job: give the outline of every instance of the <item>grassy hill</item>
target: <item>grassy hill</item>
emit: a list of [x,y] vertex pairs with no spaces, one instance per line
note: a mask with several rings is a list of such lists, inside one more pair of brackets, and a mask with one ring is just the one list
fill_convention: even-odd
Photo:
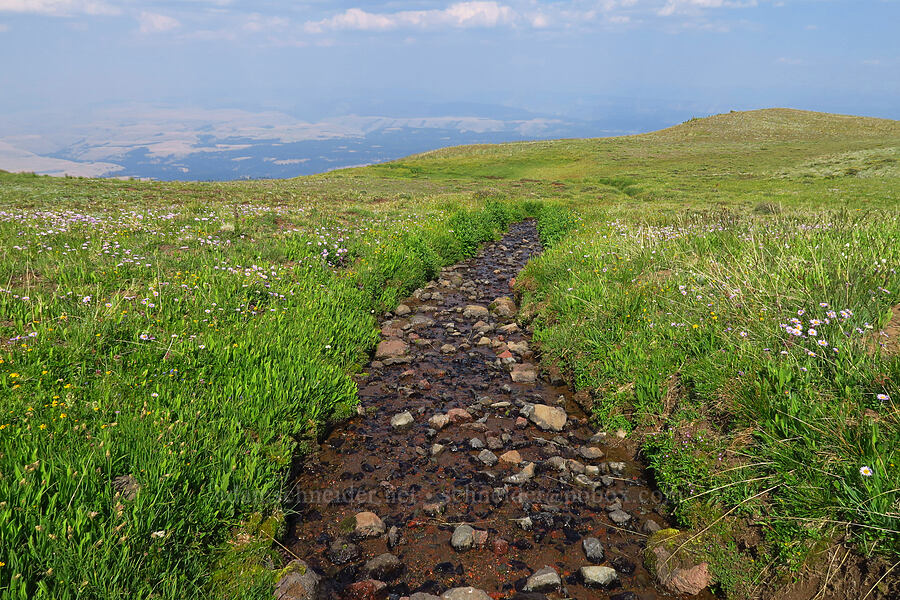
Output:
[[[755,596],[818,564],[833,543],[849,543],[862,555],[897,557],[900,532],[898,449],[900,258],[900,122],[777,109],[717,115],[641,136],[448,148],[384,164],[289,180],[216,183],[161,183],[0,175],[0,513],[0,595],[31,598],[268,597],[274,572],[263,567],[281,519],[280,491],[289,459],[330,422],[352,412],[356,400],[352,375],[364,364],[377,338],[375,316],[517,218],[535,215],[549,250],[520,277],[520,290],[546,365],[566,373],[592,409],[598,428],[632,431],[681,523],[697,533],[698,550],[707,552],[720,588],[734,597]],[[745,545],[748,529],[757,532],[757,544]]]

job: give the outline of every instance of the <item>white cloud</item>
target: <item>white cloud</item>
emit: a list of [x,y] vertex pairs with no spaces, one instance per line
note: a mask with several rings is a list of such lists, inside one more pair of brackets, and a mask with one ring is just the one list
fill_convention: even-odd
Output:
[[494,27],[513,24],[519,16],[511,7],[492,1],[470,1],[457,3],[443,9],[412,11],[403,11],[391,13],[371,13],[359,8],[352,8],[335,16],[318,21],[307,22],[304,27],[307,32],[316,33],[332,30],[349,30],[380,31],[401,28],[453,27],[458,28],[481,27]]
[[742,1],[734,0],[667,0],[665,5],[658,10],[657,14],[661,16],[670,16],[677,13],[692,12],[701,9],[726,8],[733,8],[752,7],[757,5],[756,0],[746,0]]
[[172,17],[160,14],[147,12],[140,13],[139,22],[139,31],[144,34],[160,33],[172,30],[180,26],[180,22],[176,19]]
[[109,15],[120,14],[120,10],[116,7],[99,0],[0,0],[0,12],[33,13],[54,16],[68,16],[76,14],[101,15]]

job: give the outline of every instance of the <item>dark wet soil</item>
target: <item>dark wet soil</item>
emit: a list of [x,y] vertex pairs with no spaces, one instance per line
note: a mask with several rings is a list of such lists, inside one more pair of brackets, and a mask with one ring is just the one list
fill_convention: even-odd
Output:
[[[363,566],[370,559],[389,551],[402,562],[402,571],[384,573],[394,598],[421,591],[437,595],[450,588],[469,586],[483,589],[496,598],[514,595],[534,571],[550,565],[562,577],[562,591],[546,592],[550,597],[648,599],[673,597],[656,588],[642,565],[641,553],[649,531],[667,525],[658,494],[645,481],[642,469],[615,434],[605,436],[594,431],[566,388],[543,380],[529,346],[530,335],[514,326],[515,315],[501,315],[515,306],[502,302],[489,313],[468,306],[490,307],[495,299],[512,295],[510,282],[529,259],[542,251],[533,222],[514,224],[503,239],[484,248],[477,257],[443,271],[440,278],[403,303],[411,312],[390,315],[381,323],[385,342],[359,382],[362,415],[332,432],[318,451],[295,466],[296,515],[290,522],[285,545],[324,578],[327,597],[354,597],[350,583],[374,578]],[[585,537],[598,537],[606,552],[601,564],[616,569],[619,580],[608,589],[585,588],[578,569],[591,564],[581,545]],[[529,416],[534,404],[565,408],[568,418],[562,431],[541,430]],[[388,530],[384,536],[361,540],[354,537],[355,514],[366,510],[377,514]],[[464,522],[488,535],[476,534],[481,545],[459,553],[450,543],[454,529]],[[466,409],[472,418],[435,430],[428,420],[453,409]],[[496,458],[514,449],[521,455],[521,464],[493,463],[483,450],[490,449]],[[392,417],[409,410],[414,423],[402,429],[392,426]],[[585,458],[582,448],[599,448],[605,456]],[[504,483],[507,477],[524,471],[526,482]],[[534,476],[528,480],[529,462],[534,464]],[[445,447],[433,457],[433,444]]]

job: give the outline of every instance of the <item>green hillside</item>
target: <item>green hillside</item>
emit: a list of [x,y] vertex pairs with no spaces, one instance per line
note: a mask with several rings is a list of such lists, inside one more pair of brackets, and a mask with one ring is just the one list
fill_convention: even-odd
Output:
[[273,544],[283,517],[280,496],[289,461],[332,422],[354,412],[357,391],[352,376],[366,363],[378,338],[376,316],[517,219],[535,216],[548,251],[528,266],[517,284],[546,367],[559,369],[581,393],[599,430],[623,430],[638,445],[681,526],[694,532],[698,551],[707,552],[718,590],[732,597],[761,597],[823,567],[824,550],[841,543],[877,566],[900,555],[900,344],[900,121],[773,109],[723,114],[636,136],[447,148],[383,164],[297,179],[217,183],[168,183],[44,177],[0,173],[0,596],[14,598],[136,598],[271,597]]

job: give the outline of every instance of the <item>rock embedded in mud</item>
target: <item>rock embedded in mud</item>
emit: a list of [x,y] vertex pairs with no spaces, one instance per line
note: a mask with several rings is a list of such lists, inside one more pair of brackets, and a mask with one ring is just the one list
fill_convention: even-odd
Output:
[[564,409],[543,404],[535,404],[534,409],[529,418],[538,427],[543,430],[560,431],[564,428],[568,419],[567,415]]
[[445,414],[436,414],[429,419],[429,424],[436,430],[440,430],[447,426],[450,422],[450,417]]
[[467,410],[459,408],[453,408],[448,411],[447,416],[450,424],[459,424],[469,422],[473,420],[472,416]]
[[370,579],[363,581],[355,582],[345,588],[343,596],[344,600],[382,600],[387,597],[387,584],[381,581]]
[[467,305],[463,310],[463,317],[470,319],[476,318],[480,319],[488,317],[490,311],[486,307],[478,305]]
[[520,472],[505,478],[503,481],[508,484],[519,485],[527,482],[534,478],[535,466],[533,462],[529,462]]
[[484,442],[479,438],[471,438],[469,441],[469,445],[471,449],[475,450],[479,450],[484,448],[485,446]]
[[409,600],[440,600],[440,597],[431,594],[420,592],[415,592],[409,596]]
[[440,600],[492,600],[491,596],[484,591],[473,587],[461,587],[451,589],[443,593]]
[[374,513],[366,511],[355,514],[355,522],[354,535],[358,538],[371,538],[378,537],[384,534],[386,529],[382,520]]
[[444,354],[452,354],[456,352],[456,347],[451,344],[447,343],[447,344],[442,345],[440,350]]
[[661,530],[661,526],[653,519],[648,519],[643,526],[643,531],[651,535]]
[[604,452],[598,448],[590,446],[586,446],[579,449],[579,455],[586,460],[599,460],[605,456]]
[[475,542],[474,537],[474,530],[471,526],[463,524],[457,527],[454,531],[451,538],[451,546],[458,551],[463,552],[472,548]]
[[392,417],[390,422],[392,427],[397,430],[402,430],[407,428],[414,423],[414,419],[412,415],[409,411],[405,411],[405,412],[397,414]]
[[491,451],[487,449],[483,449],[478,455],[478,459],[483,463],[488,466],[494,466],[498,461],[498,457]]
[[561,585],[561,580],[556,570],[548,566],[546,566],[541,569],[533,573],[527,580],[523,589],[527,592],[546,592],[558,590]]
[[490,304],[490,310],[499,316],[504,317],[510,317],[514,315],[517,309],[515,304],[512,299],[506,296],[495,298],[495,300]]
[[658,584],[670,591],[681,594],[697,595],[713,582],[708,562],[700,560],[695,549],[686,544],[690,539],[690,532],[681,532],[676,529],[663,529],[652,535],[648,540],[644,555],[646,568],[656,577]]
[[339,537],[333,541],[329,546],[328,553],[329,560],[336,565],[342,565],[358,560],[361,555],[361,551],[359,547],[345,538]]
[[400,304],[394,309],[394,314],[398,316],[405,316],[411,313],[411,310],[409,306],[405,304]]
[[582,539],[582,545],[586,558],[593,563],[601,563],[604,559],[604,549],[599,539],[592,537]]
[[375,358],[384,360],[385,359],[398,358],[403,356],[408,352],[409,348],[408,344],[402,340],[394,338],[380,341],[376,349]]
[[619,508],[617,508],[609,513],[609,518],[616,524],[621,526],[625,524],[632,519],[631,515]]
[[537,375],[533,366],[529,364],[515,364],[510,374],[512,381],[516,383],[534,383],[537,379]]
[[403,563],[394,555],[390,553],[384,553],[366,562],[363,568],[363,572],[370,576],[371,578],[379,580],[387,581],[395,579],[400,575],[404,567]]
[[499,461],[505,464],[512,465],[518,465],[522,462],[522,458],[519,452],[515,450],[511,450],[504,453],[499,457]]
[[435,457],[441,454],[445,450],[445,446],[441,444],[436,443],[431,446],[431,451],[430,449],[431,456]]
[[607,587],[613,583],[618,577],[617,573],[613,568],[602,566],[585,566],[580,569],[581,576],[585,586],[592,587]]
[[316,600],[320,587],[320,577],[311,569],[307,563],[299,559],[295,559],[289,563],[275,586],[274,595],[277,600]]

